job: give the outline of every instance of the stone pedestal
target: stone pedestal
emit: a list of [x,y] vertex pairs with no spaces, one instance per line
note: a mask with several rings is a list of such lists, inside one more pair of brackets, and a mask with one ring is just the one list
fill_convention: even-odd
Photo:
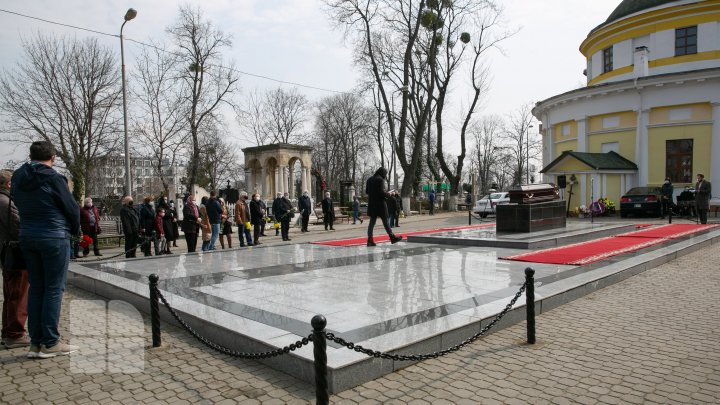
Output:
[[558,228],[564,228],[566,225],[566,212],[565,201],[557,200],[555,201],[531,204],[506,204],[496,206],[496,228],[497,232],[513,232],[517,233],[522,232],[526,233]]

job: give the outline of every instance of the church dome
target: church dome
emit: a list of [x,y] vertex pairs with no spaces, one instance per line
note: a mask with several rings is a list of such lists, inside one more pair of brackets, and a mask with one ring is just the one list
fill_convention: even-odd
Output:
[[602,25],[605,25],[629,15],[636,13],[643,10],[660,6],[669,3],[675,2],[679,0],[623,0],[610,15]]

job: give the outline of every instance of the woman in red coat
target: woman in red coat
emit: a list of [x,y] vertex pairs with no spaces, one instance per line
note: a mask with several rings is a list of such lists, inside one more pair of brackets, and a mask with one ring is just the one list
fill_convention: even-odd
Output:
[[[83,207],[80,210],[80,223],[83,234],[89,236],[93,241],[93,249],[95,256],[102,256],[99,250],[99,246],[97,236],[102,232],[99,224],[100,218],[99,212],[96,206],[94,206],[91,198],[85,198]],[[83,256],[86,257],[89,255],[89,245],[83,248]]]

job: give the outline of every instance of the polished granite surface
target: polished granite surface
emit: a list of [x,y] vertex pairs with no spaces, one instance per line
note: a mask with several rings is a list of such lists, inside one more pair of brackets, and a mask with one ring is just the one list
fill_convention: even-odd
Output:
[[[661,255],[683,244],[691,244],[720,235],[720,230],[670,242],[653,248],[583,267],[507,261],[497,258],[523,252],[519,249],[471,247],[401,242],[395,245],[385,244],[372,248],[362,246],[336,247],[312,244],[290,244],[270,247],[237,249],[209,253],[163,256],[147,260],[133,260],[70,265],[72,273],[147,297],[147,276],[155,272],[160,278],[160,287],[173,306],[185,313],[264,342],[281,347],[309,334],[311,317],[321,313],[328,319],[327,330],[347,340],[380,350],[396,349],[493,316],[506,305],[524,282],[524,269],[529,266],[536,270],[537,297],[571,289],[608,269],[613,269],[625,261],[631,262],[641,255]],[[444,233],[443,237],[499,237],[485,228]],[[356,361],[363,355],[346,350],[328,360],[336,366]],[[554,237],[559,230],[549,230],[531,235],[509,235],[514,238]],[[588,230],[587,226],[569,227],[564,234]],[[603,229],[609,225],[595,224],[589,230]],[[312,356],[304,347],[300,356]],[[516,305],[525,304],[523,298]]]

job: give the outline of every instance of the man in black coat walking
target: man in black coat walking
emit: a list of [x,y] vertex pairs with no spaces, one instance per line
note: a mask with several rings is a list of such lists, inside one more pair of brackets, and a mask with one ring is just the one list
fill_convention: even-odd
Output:
[[390,228],[388,221],[388,211],[386,203],[387,194],[385,190],[385,182],[387,174],[387,170],[381,167],[376,171],[374,175],[367,180],[366,187],[366,193],[368,196],[368,215],[370,218],[368,229],[368,235],[367,246],[375,246],[373,239],[373,230],[377,219],[379,216],[388,235],[392,244],[396,243],[403,239],[401,236],[395,236]]

